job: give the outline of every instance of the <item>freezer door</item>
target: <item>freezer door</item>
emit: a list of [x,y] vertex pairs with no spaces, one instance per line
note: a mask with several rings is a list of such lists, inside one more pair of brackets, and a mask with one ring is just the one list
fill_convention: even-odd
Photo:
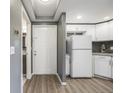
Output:
[[74,36],[70,39],[72,40],[71,44],[72,42],[72,49],[92,49],[92,43],[91,36]]
[[74,50],[72,51],[71,62],[71,77],[75,78],[76,77],[92,77],[92,50]]

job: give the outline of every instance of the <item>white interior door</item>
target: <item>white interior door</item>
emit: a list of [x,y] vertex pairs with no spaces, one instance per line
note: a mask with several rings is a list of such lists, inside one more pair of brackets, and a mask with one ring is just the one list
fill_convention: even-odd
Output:
[[46,25],[48,26],[42,25],[34,25],[33,28],[33,68],[34,74],[56,74],[57,70],[57,26],[53,25]]

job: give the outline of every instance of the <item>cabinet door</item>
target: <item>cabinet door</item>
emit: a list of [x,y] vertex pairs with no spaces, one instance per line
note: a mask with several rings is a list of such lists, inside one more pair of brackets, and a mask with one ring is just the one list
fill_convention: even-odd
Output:
[[85,35],[88,35],[92,37],[92,41],[96,41],[96,39],[95,32],[96,34],[95,30],[95,26],[87,26],[86,32]]
[[108,38],[109,40],[113,40],[113,21],[112,21],[108,23]]
[[98,75],[111,78],[111,57],[105,56],[95,56],[95,74]]
[[102,23],[104,24],[100,24],[96,25],[96,35],[97,41],[102,41],[109,40],[109,36],[108,32],[109,34],[108,27],[108,23]]

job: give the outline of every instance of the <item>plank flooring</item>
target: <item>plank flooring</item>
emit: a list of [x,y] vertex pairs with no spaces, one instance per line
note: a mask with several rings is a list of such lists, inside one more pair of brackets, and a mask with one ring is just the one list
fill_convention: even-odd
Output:
[[24,93],[113,93],[113,83],[110,81],[97,78],[87,79],[75,79],[67,78],[67,85],[65,86],[61,86],[59,82],[57,77],[54,75],[37,75],[33,76],[31,80],[27,80],[25,84],[24,85]]

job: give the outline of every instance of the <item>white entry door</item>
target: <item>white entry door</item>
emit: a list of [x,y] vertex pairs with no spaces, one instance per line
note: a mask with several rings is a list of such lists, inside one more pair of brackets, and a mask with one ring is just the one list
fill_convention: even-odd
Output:
[[57,26],[55,25],[33,25],[33,70],[34,74],[56,74],[57,72]]

